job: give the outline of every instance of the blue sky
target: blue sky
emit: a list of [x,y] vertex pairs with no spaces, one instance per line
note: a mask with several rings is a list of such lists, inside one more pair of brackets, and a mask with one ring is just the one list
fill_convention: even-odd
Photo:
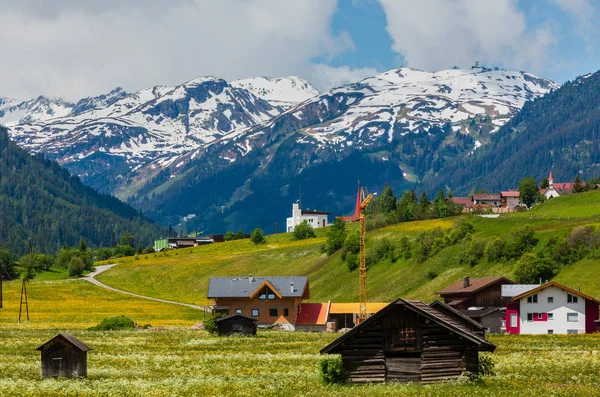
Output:
[[[554,1],[550,0],[521,0],[515,3],[518,11],[524,16],[526,24],[526,32],[531,33],[546,26],[552,33],[552,43],[545,48],[544,57],[540,62],[534,62],[530,59],[524,59],[520,63],[518,57],[505,64],[498,62],[490,65],[511,68],[525,69],[541,76],[560,82],[571,80],[577,76],[600,70],[600,31],[595,27],[600,2],[581,0]],[[317,57],[314,62],[324,62],[331,66],[338,67],[345,65],[353,69],[372,68],[382,71],[402,66],[411,66],[403,54],[392,50],[393,40],[387,29],[386,13],[381,3],[374,0],[338,1],[338,8],[331,21],[331,27],[334,33],[348,32],[355,48],[327,61],[325,57]],[[476,60],[486,63],[485,58],[468,61],[462,60],[460,67],[468,67]],[[471,3],[483,3],[487,1],[471,0]],[[447,67],[453,67],[452,62],[448,62]],[[592,10],[591,14],[585,10]]]
[[0,65],[0,96],[26,99],[43,95],[58,95],[70,100],[108,92],[118,85],[131,92],[155,85],[176,85],[201,76],[213,75],[230,80],[260,76],[277,77],[295,75],[305,78],[321,91],[401,66],[408,66],[433,71],[459,66],[469,68],[476,60],[485,65],[526,71],[561,82],[600,69],[600,0],[231,0],[76,0],[2,0],[0,15],[2,58]]

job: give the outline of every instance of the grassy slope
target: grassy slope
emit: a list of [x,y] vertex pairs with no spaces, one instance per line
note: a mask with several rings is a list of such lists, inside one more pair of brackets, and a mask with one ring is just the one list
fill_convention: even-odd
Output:
[[[268,245],[255,246],[247,240],[231,242],[170,252],[140,256],[139,261],[132,258],[119,259],[122,264],[99,276],[100,280],[112,286],[148,295],[192,303],[205,303],[209,276],[281,275],[309,275],[311,301],[356,301],[358,297],[358,271],[349,272],[338,253],[330,256],[320,253],[320,247],[325,241],[325,231],[317,229],[320,233],[317,239],[294,242],[289,234],[279,235],[279,243],[274,243],[275,236],[268,236]],[[412,259],[395,262],[384,261],[368,270],[368,296],[370,301],[390,301],[399,296],[427,301],[434,299],[437,290],[464,277],[501,276],[512,277],[513,262],[489,263],[485,259],[473,268],[458,263],[460,245],[446,248],[420,265]],[[527,212],[496,219],[471,218],[476,230],[475,237],[488,238],[496,234],[508,238],[511,232],[525,225],[533,226],[540,241],[535,250],[540,250],[550,236],[565,234],[579,224],[596,224],[596,209],[600,203],[600,192],[591,192],[572,196],[554,199]],[[584,260],[562,270],[555,280],[575,287],[580,286],[584,292],[600,296],[600,283],[595,276],[600,268],[600,261]],[[384,237],[395,240],[404,235],[414,237],[419,233],[436,227],[451,228],[455,219],[445,219],[400,224],[368,232],[367,246]],[[439,275],[430,281],[426,275],[431,271]]]
[[[49,327],[87,328],[98,323],[106,317],[125,315],[142,325],[146,324],[168,326],[174,325],[187,326],[191,325],[202,320],[203,313],[197,310],[180,306],[160,303],[132,297],[122,294],[105,290],[86,281],[69,279],[70,280],[46,281],[34,280],[27,285],[30,321],[17,325],[21,287],[21,281],[3,282],[3,307],[0,311],[0,326],[32,328]],[[26,319],[24,310],[22,320]]]

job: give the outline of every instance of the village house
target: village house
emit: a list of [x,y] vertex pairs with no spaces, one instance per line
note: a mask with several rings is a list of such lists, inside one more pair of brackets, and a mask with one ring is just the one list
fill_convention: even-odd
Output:
[[540,285],[516,285],[508,287],[503,287],[503,294],[512,300],[506,305],[505,332],[511,334],[580,334],[597,332],[600,300],[555,282],[550,282]]
[[500,194],[495,194],[484,193],[480,194],[475,194],[472,196],[474,205],[478,205],[486,207],[500,208],[502,200]]
[[293,231],[295,227],[305,221],[314,228],[318,228],[323,227],[330,226],[328,219],[330,213],[326,212],[316,211],[302,210],[299,203],[297,202],[293,204],[292,212],[292,216],[286,219],[286,230],[288,233]]
[[478,371],[479,351],[494,352],[495,346],[480,335],[463,325],[463,320],[457,321],[432,307],[419,301],[410,301],[399,298],[322,349],[320,354],[341,354],[344,368],[348,374],[350,382],[356,383],[393,381],[402,382],[430,383],[455,380],[466,373]]
[[250,275],[244,278],[236,277],[210,277],[207,297],[211,300],[211,307],[213,314],[229,315],[236,314],[241,314],[258,320],[258,325],[277,325],[284,329],[291,330],[295,329],[296,320],[299,314],[302,300],[309,298],[309,285],[307,276],[289,277],[254,277]]
[[509,211],[514,211],[518,207],[522,205],[520,194],[519,190],[510,190],[506,191],[501,191],[501,208],[505,208]]
[[506,284],[514,284],[514,282],[503,277],[493,277],[475,278],[465,277],[464,279],[436,292],[444,301],[448,305],[459,310],[466,310],[472,307],[505,307],[507,299],[501,297],[501,285]]

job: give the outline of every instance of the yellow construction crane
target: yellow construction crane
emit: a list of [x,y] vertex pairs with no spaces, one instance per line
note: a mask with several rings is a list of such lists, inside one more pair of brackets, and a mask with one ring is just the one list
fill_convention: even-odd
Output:
[[359,296],[360,302],[358,323],[359,323],[367,319],[367,306],[366,308],[367,300],[366,277],[367,270],[366,267],[366,256],[365,241],[366,235],[365,214],[365,210],[373,198],[373,194],[369,194],[360,205],[360,252],[359,281]]

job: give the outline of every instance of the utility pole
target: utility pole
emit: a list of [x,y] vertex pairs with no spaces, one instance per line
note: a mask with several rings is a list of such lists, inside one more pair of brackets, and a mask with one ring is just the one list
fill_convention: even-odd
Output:
[[20,303],[18,322],[19,324],[21,321],[22,311],[23,305],[25,305],[26,315],[27,321],[30,322],[28,307],[27,291],[26,288],[27,279],[28,278],[24,277],[22,283],[22,287]]

